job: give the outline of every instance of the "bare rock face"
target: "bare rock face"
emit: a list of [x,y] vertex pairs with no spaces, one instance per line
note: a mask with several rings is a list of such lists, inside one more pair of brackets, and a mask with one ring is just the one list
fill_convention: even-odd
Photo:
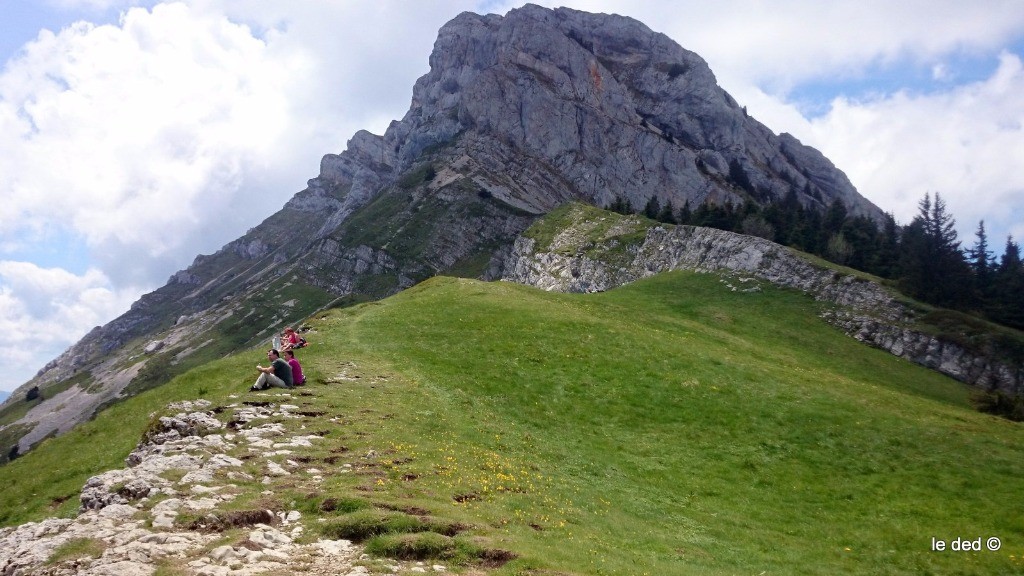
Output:
[[412,160],[426,147],[455,137],[472,138],[476,155],[499,154],[499,148],[508,148],[549,165],[564,179],[576,198],[604,206],[620,195],[640,209],[652,196],[680,207],[688,200],[693,207],[706,200],[741,202],[748,198],[760,203],[794,193],[805,206],[822,209],[835,200],[843,201],[853,213],[879,218],[882,212],[858,194],[847,178],[818,152],[787,135],[778,136],[752,118],[719,85],[703,59],[631,18],[527,5],[502,17],[464,13],[442,28],[430,59],[431,71],[416,82],[412,108],[400,124],[390,129],[384,140],[395,143],[399,162]]

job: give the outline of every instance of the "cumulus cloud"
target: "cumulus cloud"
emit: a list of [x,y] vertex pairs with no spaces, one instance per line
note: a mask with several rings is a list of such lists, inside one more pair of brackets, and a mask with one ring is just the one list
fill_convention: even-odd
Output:
[[55,357],[97,325],[104,323],[127,309],[131,302],[139,297],[138,291],[131,289],[115,289],[105,275],[97,269],[91,269],[79,276],[57,268],[43,268],[27,262],[0,261],[0,333],[5,335],[0,341],[0,354],[12,362],[0,376],[0,389],[13,389],[32,377],[39,367]]
[[[261,3],[215,0],[189,3],[165,3],[127,10],[116,25],[96,26],[82,21],[56,33],[43,31],[0,73],[0,194],[12,201],[0,217],[0,245],[13,245],[14,238],[39,237],[61,228],[83,240],[95,261],[115,283],[156,286],[199,253],[210,253],[275,211],[317,173],[321,155],[343,151],[346,140],[360,128],[379,132],[408,109],[414,79],[427,71],[427,57],[438,27],[473,2],[403,3]],[[382,42],[380,38],[402,38],[403,42]]]
[[989,79],[937,93],[915,95],[904,92],[863,101],[840,98],[834,101],[828,114],[808,123],[801,131],[834,162],[844,169],[861,192],[906,223],[915,215],[918,201],[928,192],[942,194],[959,224],[961,235],[968,243],[979,220],[985,220],[989,232],[1011,233],[1018,239],[1024,237],[1024,224],[1021,220],[1024,203],[1024,109],[1019,96],[1024,92],[1024,67],[1019,56],[1003,52],[997,70]]
[[[6,239],[47,228],[70,228],[101,256],[129,247],[154,259],[183,247],[203,222],[234,203],[248,175],[244,167],[270,164],[276,139],[284,132],[292,113],[284,87],[301,79],[302,61],[277,57],[246,28],[218,16],[199,13],[180,3],[126,11],[119,26],[96,26],[80,22],[55,34],[44,30],[16,59],[8,62],[0,80],[0,191],[9,201],[0,216],[0,229]],[[136,268],[119,267],[117,257],[106,263],[115,275],[130,278]],[[154,280],[153,272],[144,268],[132,281]]]

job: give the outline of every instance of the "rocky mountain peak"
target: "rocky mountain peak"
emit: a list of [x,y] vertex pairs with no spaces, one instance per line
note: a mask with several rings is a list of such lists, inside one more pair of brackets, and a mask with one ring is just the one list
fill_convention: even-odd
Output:
[[788,135],[777,135],[753,118],[719,86],[705,60],[632,18],[528,5],[501,15],[461,14],[441,28],[429,59],[430,71],[415,82],[409,111],[379,136],[361,130],[352,136],[343,152],[324,155],[319,173],[279,211],[212,255],[199,257],[161,288],[140,298],[126,314],[91,332],[12,395],[3,409],[26,397],[24,391],[39,385],[42,399],[24,417],[0,430],[0,438],[25,450],[48,435],[64,432],[105,404],[157,385],[209,358],[256,344],[327,305],[384,297],[439,273],[499,279],[517,236],[541,215],[572,200],[604,206],[621,199],[641,210],[651,198],[678,208],[709,202],[768,204],[790,196],[808,208],[824,211],[832,202],[843,202],[851,214],[881,218],[883,212],[858,194],[845,175],[821,154]]
[[838,199],[854,213],[879,218],[883,212],[857,193],[848,178],[821,154],[789,135],[778,136],[753,118],[719,85],[705,60],[634,19],[614,15],[592,14],[563,8],[551,10],[528,4],[503,16],[463,13],[441,28],[430,59],[431,71],[416,82],[411,110],[384,135],[400,166],[416,159],[424,149],[459,138],[471,139],[477,155],[506,156],[510,150],[548,165],[571,186],[571,197],[606,206],[618,195],[641,207],[653,196],[662,203],[743,202],[771,203],[793,192],[805,206],[822,210]]

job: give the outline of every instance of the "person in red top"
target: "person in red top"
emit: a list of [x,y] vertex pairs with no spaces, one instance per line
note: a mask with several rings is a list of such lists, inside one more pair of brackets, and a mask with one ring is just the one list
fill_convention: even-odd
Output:
[[287,351],[299,347],[300,342],[300,338],[293,328],[289,327],[284,330],[282,345],[282,351]]
[[291,366],[293,381],[293,386],[300,386],[305,384],[305,378],[300,363],[295,358],[293,350],[287,350],[284,352],[287,363]]

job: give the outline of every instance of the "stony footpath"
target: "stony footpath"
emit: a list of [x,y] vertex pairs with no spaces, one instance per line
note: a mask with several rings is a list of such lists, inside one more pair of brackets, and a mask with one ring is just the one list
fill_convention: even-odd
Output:
[[215,408],[206,400],[171,404],[166,412],[172,415],[155,418],[122,469],[108,471],[90,478],[81,491],[81,511],[76,518],[53,518],[0,530],[0,576],[45,575],[148,576],[157,573],[170,575],[241,576],[268,574],[357,575],[375,573],[443,572],[446,567],[396,562],[372,562],[350,541],[311,537],[305,516],[297,510],[242,510],[228,505],[246,489],[241,486],[262,483],[262,496],[272,500],[277,483],[298,478],[314,486],[323,481],[324,472],[305,463],[302,451],[322,439],[299,424],[297,434],[281,422],[302,417],[289,392],[251,394],[228,406]]

